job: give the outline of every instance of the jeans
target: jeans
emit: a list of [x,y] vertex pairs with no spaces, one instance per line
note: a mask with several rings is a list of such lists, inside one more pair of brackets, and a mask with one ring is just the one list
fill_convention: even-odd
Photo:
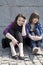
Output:
[[[26,43],[32,48],[35,47],[40,47],[40,46],[42,42],[42,40],[35,41],[30,39],[29,37],[26,37],[25,42]],[[36,35],[40,36],[40,33],[38,29],[37,29],[33,31],[30,31],[31,36],[32,35]]]
[[[23,43],[23,38],[21,32],[12,30],[9,31],[9,32],[13,37],[17,39],[18,43]],[[9,42],[9,43],[13,40],[11,40],[7,38]]]

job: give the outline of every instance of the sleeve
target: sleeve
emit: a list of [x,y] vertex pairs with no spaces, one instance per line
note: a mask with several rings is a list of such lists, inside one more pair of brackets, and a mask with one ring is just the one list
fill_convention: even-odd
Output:
[[29,24],[26,24],[26,35],[29,36],[30,32],[29,34],[30,26]]
[[40,32],[41,36],[43,36],[43,28],[41,23],[39,23],[38,26],[38,28]]
[[7,35],[5,34],[9,32],[9,31],[12,27],[14,23],[15,22],[11,22],[5,29],[3,32],[4,35]]

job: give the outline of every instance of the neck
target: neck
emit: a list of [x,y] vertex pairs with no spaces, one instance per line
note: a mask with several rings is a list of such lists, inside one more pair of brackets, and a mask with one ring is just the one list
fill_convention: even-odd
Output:
[[32,21],[31,25],[35,25]]

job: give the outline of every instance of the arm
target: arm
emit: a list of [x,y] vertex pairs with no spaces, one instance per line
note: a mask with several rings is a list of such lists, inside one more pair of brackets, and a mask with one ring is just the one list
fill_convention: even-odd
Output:
[[13,40],[11,39],[16,39],[9,33],[5,33],[7,34],[5,36],[10,39]]
[[11,22],[5,29],[3,32],[4,35],[7,35],[5,34],[9,32],[9,31],[12,27],[14,23],[15,22]]
[[14,37],[9,33],[7,33],[6,36],[7,38],[11,39],[15,46],[16,44],[19,45],[17,43],[19,42],[14,38],[16,37]]
[[25,20],[25,21],[22,28],[22,36],[26,36],[26,30],[25,25],[26,27],[27,20]]
[[40,35],[41,36],[30,36],[31,39],[35,41],[41,40],[43,37],[43,29],[41,24],[39,23],[38,22],[37,28],[39,29]]
[[42,38],[42,36],[32,36],[31,34],[29,35],[30,39],[31,39],[35,41],[41,40]]
[[40,33],[40,37],[42,37],[43,39],[43,28],[41,22],[40,24],[39,22],[38,27]]
[[31,26],[27,24],[26,27],[26,32],[28,37],[32,40],[37,41],[42,39],[42,36],[34,36],[29,33],[30,28],[29,27]]
[[11,22],[9,26],[8,24],[8,27],[4,30],[3,34],[8,38],[12,40],[13,43],[17,43],[18,42],[9,32],[9,31],[12,27],[14,23],[15,22]]

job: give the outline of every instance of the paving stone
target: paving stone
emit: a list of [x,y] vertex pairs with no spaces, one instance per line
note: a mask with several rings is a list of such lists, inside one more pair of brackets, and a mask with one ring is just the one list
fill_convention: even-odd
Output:
[[9,63],[10,62],[5,60],[4,62],[2,59],[2,64],[3,64]]
[[33,61],[35,65],[42,65],[39,60],[35,60]]
[[19,62],[18,60],[17,65],[25,65],[24,61]]
[[29,55],[30,59],[32,60],[37,59],[34,55],[30,54]]
[[28,65],[35,65],[30,61],[25,61],[25,64]]
[[0,65],[1,65],[2,59],[1,57],[0,60]]
[[2,62],[1,60],[2,65],[4,64],[8,65],[9,63],[9,58],[2,58]]
[[0,64],[3,65],[10,65],[8,64]]
[[[38,64],[38,65],[42,65],[43,64],[43,56],[42,55],[39,55],[37,56],[37,55],[33,55],[30,51],[28,52],[28,49],[26,49],[24,48],[25,56],[26,57],[25,60],[19,60],[18,58],[17,60],[13,59],[11,57],[9,58],[9,57],[7,57],[6,55],[10,55],[11,56],[11,54],[9,54],[10,52],[9,48],[7,48],[8,49],[2,50],[3,51],[3,54],[2,57],[0,57],[1,65],[22,65],[23,64],[23,65],[37,65]],[[7,53],[7,52],[9,52]],[[1,52],[0,52],[1,53]],[[4,55],[5,55],[5,56]]]
[[38,57],[39,61],[43,64],[43,57],[41,56],[42,57]]
[[25,61],[30,61],[30,58],[25,58]]
[[25,61],[23,60],[19,60],[18,58],[17,63],[20,62],[18,63],[23,63]]
[[[43,58],[40,54],[40,57],[38,54],[38,56],[30,54],[32,53],[30,52],[29,54],[31,55],[24,56],[27,58],[25,60],[21,60],[17,59],[17,60],[10,58],[5,57],[7,56],[3,57],[3,55],[0,59],[3,59],[1,60],[0,61],[1,61],[1,65],[23,65],[21,64],[26,65],[38,65],[36,64],[41,65],[43,64],[42,62],[41,64],[41,60],[43,60],[42,58]],[[5,53],[6,50],[8,51],[8,49],[7,49],[2,51]],[[27,53],[29,52],[27,51],[29,50],[25,51]],[[24,49],[25,49],[25,48],[24,47]],[[31,58],[30,59],[30,57],[31,57]]]
[[0,64],[1,65],[1,61]]
[[2,60],[5,61],[5,60],[8,61],[10,59],[6,57],[2,57]]
[[9,61],[12,62],[17,62],[17,60],[10,58]]
[[10,58],[9,63],[10,61],[10,65],[17,65],[17,60]]
[[0,57],[0,63],[2,61],[2,57]]
[[17,63],[15,62],[10,62],[10,65],[17,65]]

